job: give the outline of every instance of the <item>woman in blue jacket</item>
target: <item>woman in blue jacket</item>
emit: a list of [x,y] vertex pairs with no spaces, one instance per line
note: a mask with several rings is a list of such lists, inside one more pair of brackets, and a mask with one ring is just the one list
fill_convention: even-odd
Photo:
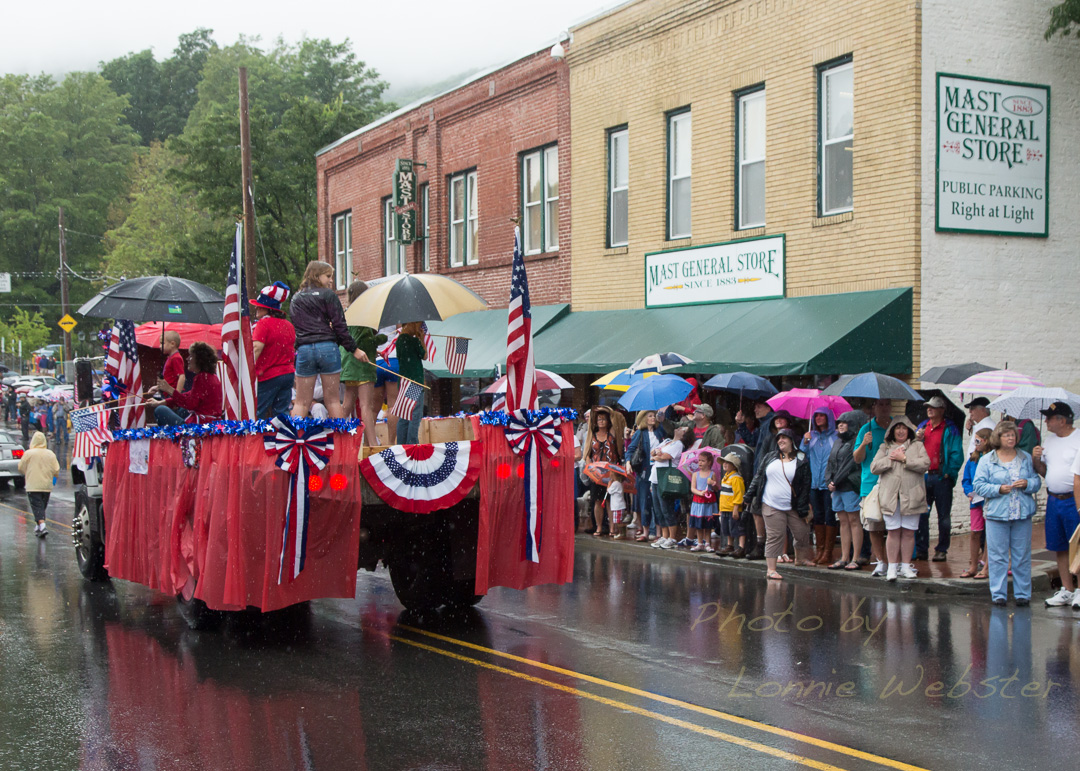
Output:
[[[640,525],[635,540],[641,542],[649,540],[650,535],[655,535],[656,528],[652,505],[651,486],[649,481],[651,469],[651,452],[665,440],[665,433],[658,423],[656,411],[648,410],[637,413],[635,424],[636,430],[627,449],[626,456],[631,467],[637,478],[636,486],[637,492],[636,497]],[[642,448],[643,462],[635,467],[632,464],[639,446]]]
[[816,551],[814,563],[818,565],[832,565],[833,548],[838,530],[836,517],[831,504],[831,494],[828,488],[827,466],[832,447],[837,440],[834,417],[830,409],[817,409],[811,417],[811,426],[804,436],[798,451],[806,454],[810,463],[812,481],[810,495]]
[[1006,605],[1010,559],[1013,578],[1013,590],[1016,606],[1029,606],[1031,593],[1031,548],[1032,518],[1036,510],[1035,494],[1040,486],[1040,477],[1034,472],[1031,455],[1017,448],[1018,432],[1015,422],[1001,421],[994,430],[990,440],[991,450],[978,461],[973,484],[974,493],[985,498],[983,505],[986,531],[986,543],[989,567],[989,580],[993,604]]

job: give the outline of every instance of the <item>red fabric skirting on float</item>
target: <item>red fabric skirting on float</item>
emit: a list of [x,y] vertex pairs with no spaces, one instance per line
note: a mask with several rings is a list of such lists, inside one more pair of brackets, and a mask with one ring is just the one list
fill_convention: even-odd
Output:
[[542,538],[539,564],[525,558],[525,534],[524,485],[517,469],[525,460],[511,452],[502,427],[482,425],[473,417],[474,435],[484,446],[484,462],[480,475],[481,492],[477,560],[476,594],[486,594],[490,587],[503,586],[519,589],[546,583],[570,583],[573,579],[575,515],[573,437],[572,425],[567,422],[560,427],[561,445],[555,457],[542,456],[543,482]]
[[[289,477],[264,450],[262,436],[221,436],[202,439],[198,469],[184,467],[179,446],[168,440],[152,440],[148,475],[129,473],[128,442],[114,442],[108,449],[105,472],[106,566],[111,576],[140,583],[167,593],[178,593],[191,577],[197,581],[195,596],[215,610],[236,610],[251,606],[270,611],[315,598],[355,596],[360,520],[360,482],[357,461],[361,437],[336,432],[334,453],[319,475],[324,483],[310,494],[311,507],[305,568],[295,580],[277,581]],[[337,491],[328,481],[340,474]]]

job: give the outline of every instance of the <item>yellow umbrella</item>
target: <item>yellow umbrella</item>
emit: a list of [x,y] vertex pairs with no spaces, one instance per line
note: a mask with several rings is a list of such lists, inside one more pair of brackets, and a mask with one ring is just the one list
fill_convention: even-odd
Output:
[[487,309],[487,303],[478,295],[453,279],[437,274],[422,273],[418,274],[400,274],[374,283],[350,305],[345,315],[348,324],[354,326],[365,326],[377,329],[397,324],[419,321],[443,320],[456,314]]
[[[605,390],[610,390],[620,392],[626,392],[629,388],[631,384],[616,384],[612,385],[611,381],[617,377],[626,373],[627,369],[620,369],[604,375],[590,384],[593,386],[599,387]],[[650,377],[659,373],[656,372],[645,372],[640,374],[644,377]]]

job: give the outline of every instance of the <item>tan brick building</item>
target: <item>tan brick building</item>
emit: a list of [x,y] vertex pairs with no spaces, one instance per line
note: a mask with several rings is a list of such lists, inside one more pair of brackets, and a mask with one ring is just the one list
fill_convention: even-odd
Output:
[[[573,312],[645,308],[645,254],[783,234],[787,265],[781,295],[789,297],[910,288],[911,315],[919,314],[920,248],[920,17],[917,0],[711,0],[638,0],[597,16],[571,29],[570,79],[574,252],[571,280]],[[678,305],[715,302],[699,293]],[[667,313],[650,310],[657,323],[663,324]],[[919,340],[910,340],[916,361]]]

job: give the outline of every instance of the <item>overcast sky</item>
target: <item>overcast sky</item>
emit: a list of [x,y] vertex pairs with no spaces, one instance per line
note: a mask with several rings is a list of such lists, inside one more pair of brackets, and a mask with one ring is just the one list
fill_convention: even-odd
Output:
[[437,81],[467,69],[501,63],[538,49],[572,24],[616,4],[618,0],[544,0],[524,3],[519,0],[445,0],[321,1],[183,0],[163,5],[127,0],[19,0],[5,3],[0,24],[0,73],[60,73],[97,68],[98,62],[151,47],[158,59],[168,58],[180,34],[201,27],[212,28],[218,44],[232,44],[240,34],[259,35],[267,43],[282,34],[288,42],[307,37],[352,40],[355,52],[395,87]]

